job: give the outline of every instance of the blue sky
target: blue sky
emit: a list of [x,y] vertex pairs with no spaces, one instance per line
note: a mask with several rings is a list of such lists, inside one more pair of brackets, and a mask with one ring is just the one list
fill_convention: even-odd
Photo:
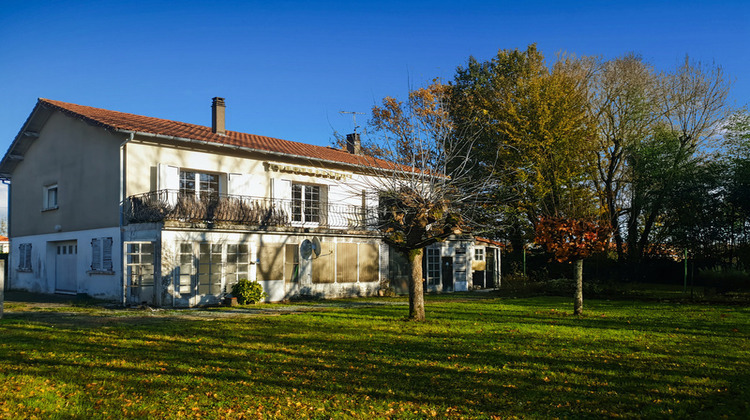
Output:
[[334,129],[345,134],[353,129],[351,117],[339,114],[340,110],[366,112],[385,95],[404,97],[410,86],[420,87],[435,77],[451,79],[457,66],[464,65],[470,55],[485,61],[502,49],[524,48],[532,42],[550,59],[558,51],[611,58],[634,50],[659,69],[669,70],[688,54],[695,59],[720,64],[735,81],[731,99],[738,105],[750,103],[750,1],[580,1],[445,2],[437,1],[287,1],[271,2],[241,1],[59,1],[3,1],[0,10],[0,148],[5,152],[39,97],[210,126],[210,105],[213,95],[227,98],[227,129],[329,146]]

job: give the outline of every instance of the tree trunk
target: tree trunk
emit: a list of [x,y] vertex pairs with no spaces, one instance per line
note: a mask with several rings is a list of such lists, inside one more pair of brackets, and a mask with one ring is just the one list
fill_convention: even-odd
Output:
[[422,265],[423,253],[422,249],[409,251],[408,258],[410,266],[409,289],[409,319],[416,321],[425,321],[424,297]]
[[582,315],[583,307],[583,259],[577,259],[573,261],[574,265],[574,271],[576,284],[576,288],[574,298],[574,315]]

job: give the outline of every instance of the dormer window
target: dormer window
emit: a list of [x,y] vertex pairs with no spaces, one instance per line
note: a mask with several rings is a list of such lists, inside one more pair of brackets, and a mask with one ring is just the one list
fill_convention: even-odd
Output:
[[44,187],[43,192],[43,211],[49,210],[53,210],[58,208],[58,188],[57,184],[53,184]]

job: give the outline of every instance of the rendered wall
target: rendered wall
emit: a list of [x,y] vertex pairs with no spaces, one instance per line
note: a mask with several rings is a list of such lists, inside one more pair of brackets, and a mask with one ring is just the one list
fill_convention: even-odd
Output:
[[[115,135],[99,127],[92,126],[82,121],[68,117],[59,112],[53,112],[37,138],[13,171],[10,199],[11,234],[16,237],[119,226],[119,191],[120,168],[119,144],[125,139],[124,135]],[[58,209],[43,211],[43,198],[44,186],[58,184]]]
[[[29,236],[12,238],[9,262],[9,275],[14,289],[40,293],[52,294],[56,292],[55,254],[56,244],[62,242],[76,241],[78,249],[75,270],[77,280],[75,293],[85,294],[99,299],[120,301],[122,292],[122,273],[120,268],[122,263],[122,254],[120,246],[119,228],[100,229]],[[113,237],[112,256],[113,271],[106,273],[96,273],[91,271],[92,255],[91,239],[103,237]],[[32,247],[31,257],[32,265],[30,272],[19,271],[19,244],[30,243]]]

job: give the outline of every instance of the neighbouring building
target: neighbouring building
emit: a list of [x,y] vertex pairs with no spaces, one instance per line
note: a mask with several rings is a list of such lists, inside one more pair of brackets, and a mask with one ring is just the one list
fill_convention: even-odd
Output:
[[[396,257],[372,227],[371,218],[377,217],[377,196],[366,186],[374,184],[373,160],[361,155],[358,134],[348,135],[348,151],[226,130],[224,98],[213,98],[211,127],[124,113],[40,98],[0,164],[0,179],[10,180],[9,226],[10,246],[9,274],[11,287],[35,292],[82,294],[134,304],[146,303],[162,306],[191,306],[218,303],[240,278],[260,281],[271,302],[299,296],[339,297],[373,295],[393,281]],[[487,246],[455,239],[427,249],[428,290],[464,290],[470,288],[480,265],[475,265],[478,250]],[[429,277],[440,261],[440,280]],[[483,280],[482,287],[497,284]]]

